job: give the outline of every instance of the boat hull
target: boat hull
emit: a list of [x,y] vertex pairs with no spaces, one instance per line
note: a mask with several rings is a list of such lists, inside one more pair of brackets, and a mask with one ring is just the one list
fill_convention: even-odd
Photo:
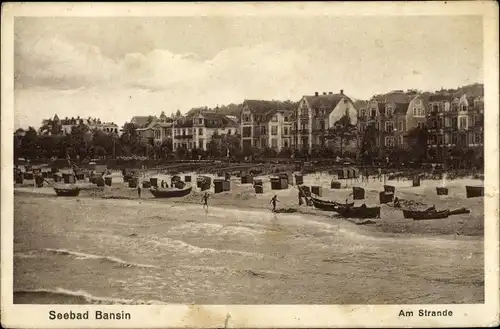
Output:
[[448,217],[449,215],[449,210],[444,210],[446,211],[438,211],[434,212],[422,213],[414,214],[413,220],[424,220],[439,219],[443,219]]
[[174,198],[183,197],[190,194],[192,190],[192,187],[180,190],[174,190],[150,189],[151,194],[156,198]]
[[56,192],[57,196],[74,197],[79,195],[80,191],[81,190],[77,188],[73,189],[68,189],[54,188],[55,192]]

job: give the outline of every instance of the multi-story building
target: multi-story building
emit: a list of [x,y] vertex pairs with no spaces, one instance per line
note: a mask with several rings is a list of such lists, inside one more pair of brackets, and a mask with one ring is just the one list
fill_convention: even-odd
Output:
[[[143,126],[140,128],[135,129],[140,137],[144,140],[153,140],[154,143],[161,143],[168,139],[172,139],[172,135],[173,119],[166,116],[164,112],[162,112],[159,118],[155,116],[145,117],[133,117],[132,122],[137,125],[142,124]],[[144,125],[144,121],[146,124]]]
[[[331,92],[320,95],[317,91],[313,96],[304,95],[301,99],[296,109],[294,127],[293,126],[295,146],[300,149],[307,149],[309,153],[315,147],[322,147],[326,146],[335,147],[340,147],[339,142],[332,131],[336,124],[342,117],[347,116],[351,125],[354,127],[358,124],[358,110],[352,100],[341,91],[337,95]],[[343,142],[347,145],[342,145],[344,150],[356,150],[358,145],[358,138],[355,136]]]
[[368,125],[372,125],[376,128],[377,136],[375,142],[380,154],[387,150],[394,148],[408,148],[407,133],[417,127],[425,125],[426,121],[426,101],[422,96],[415,93],[409,94],[402,91],[393,91],[387,94],[374,96],[368,103],[367,108],[360,111],[359,133],[361,138]]
[[234,120],[226,115],[210,112],[200,112],[189,116],[177,118],[173,123],[172,128],[173,151],[181,147],[190,150],[196,148],[207,150],[207,146],[211,140],[212,136],[217,135],[233,135],[237,136],[239,133],[239,124]]
[[429,134],[428,140],[429,152],[431,156],[441,160],[449,156],[452,149],[457,148],[463,149],[466,148],[482,147],[484,135],[484,102],[482,91],[474,93],[464,93],[459,91],[455,94],[441,93],[429,96],[429,111],[427,115]]
[[263,148],[268,147],[272,148],[278,152],[284,148],[288,148],[292,146],[292,115],[294,110],[295,104],[289,102],[254,100],[244,100],[240,116],[241,136],[241,144],[243,148],[251,146],[259,148]]
[[119,130],[118,125],[112,122],[101,122],[101,120],[97,118],[84,118],[76,117],[60,119],[56,114],[53,119],[47,119],[42,121],[42,125],[39,132],[44,135],[58,135],[62,134],[65,135],[70,134],[74,127],[84,125],[88,127],[90,131],[99,130],[111,134],[118,134]]

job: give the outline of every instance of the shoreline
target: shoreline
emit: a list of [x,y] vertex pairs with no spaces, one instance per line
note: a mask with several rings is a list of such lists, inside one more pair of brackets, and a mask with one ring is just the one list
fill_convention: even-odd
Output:
[[[279,215],[298,215],[311,216],[321,221],[340,221],[351,227],[361,234],[376,237],[391,237],[395,238],[408,237],[430,237],[455,240],[484,240],[484,231],[452,229],[440,228],[440,224],[449,219],[442,219],[423,221],[414,221],[410,219],[393,219],[400,211],[386,205],[381,205],[381,210],[387,214],[379,219],[375,219],[375,223],[364,225],[357,224],[355,219],[345,219],[332,212],[321,211],[309,206],[291,205],[286,199],[280,208],[292,208],[298,211],[288,214],[276,214]],[[138,198],[136,193],[132,196],[100,195],[81,195],[74,198],[58,197],[53,194],[43,193],[39,189],[25,190],[14,189],[14,198],[45,198],[67,200],[79,199],[122,202],[138,201],[136,206],[155,205],[161,204],[170,205],[198,205],[202,209],[201,199],[202,193],[196,191],[186,197],[171,199],[158,199],[151,197]],[[221,208],[230,210],[265,211],[271,212],[271,208],[266,199],[262,198],[257,200],[235,200],[233,195],[226,192],[210,196],[209,203],[209,208]],[[450,220],[458,223],[465,223],[459,218]]]

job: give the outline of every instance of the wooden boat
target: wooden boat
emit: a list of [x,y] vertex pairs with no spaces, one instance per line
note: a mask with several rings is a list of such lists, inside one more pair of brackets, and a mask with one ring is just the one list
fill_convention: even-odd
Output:
[[185,189],[171,189],[173,188],[166,189],[162,189],[154,188],[150,189],[151,194],[156,198],[172,198],[183,197],[191,193],[193,187],[189,187]]
[[478,197],[484,196],[484,187],[480,186],[466,186],[466,194],[467,198]]
[[380,207],[371,207],[362,206],[358,207],[340,207],[336,210],[342,217],[349,218],[380,218]]
[[403,212],[404,218],[411,219],[413,219],[415,214],[418,216],[421,214],[425,213],[436,212],[435,208],[433,207],[431,207],[425,210],[407,210],[403,209]]
[[424,212],[412,215],[414,216],[413,219],[416,220],[421,220],[440,219],[447,218],[449,215],[449,210],[445,210],[441,211],[436,211]]
[[53,187],[55,191],[58,196],[78,196],[80,191],[80,189],[79,188],[71,187],[69,188]]
[[355,203],[343,204],[331,201],[325,201],[318,199],[314,198],[310,198],[315,208],[325,211],[331,211],[338,212],[339,207],[340,208],[347,207],[352,207]]

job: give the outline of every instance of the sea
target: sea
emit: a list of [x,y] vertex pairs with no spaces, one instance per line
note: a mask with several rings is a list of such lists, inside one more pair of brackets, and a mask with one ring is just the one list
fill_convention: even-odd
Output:
[[276,214],[264,209],[246,209],[216,206],[204,209],[198,204],[172,204],[142,200],[109,200],[85,198],[60,198],[37,196],[15,196],[14,206],[14,303],[23,304],[323,304],[417,304],[484,303],[484,260],[482,239],[458,240],[440,236],[374,235],[338,218],[300,214]]

